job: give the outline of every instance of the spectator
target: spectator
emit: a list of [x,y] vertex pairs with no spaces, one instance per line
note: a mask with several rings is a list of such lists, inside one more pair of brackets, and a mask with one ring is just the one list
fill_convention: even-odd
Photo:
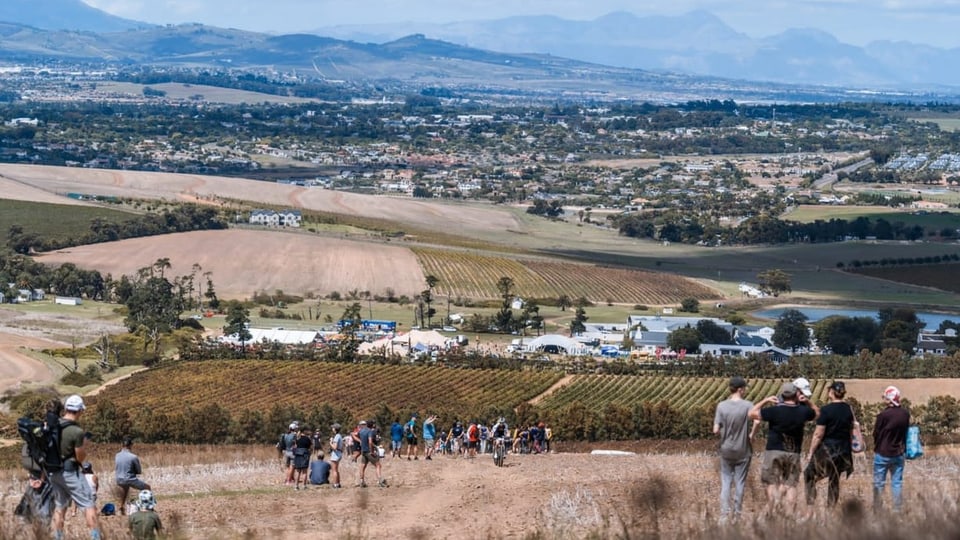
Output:
[[828,491],[827,504],[829,508],[835,506],[839,499],[840,485],[840,475],[845,472],[848,478],[853,471],[852,449],[850,442],[855,420],[854,414],[850,405],[844,401],[845,393],[845,384],[841,381],[834,381],[828,389],[829,403],[821,408],[808,452],[808,464],[804,472],[806,500],[808,507],[812,507],[816,498],[816,484],[820,479],[828,478]]
[[477,421],[469,423],[466,434],[467,440],[467,453],[469,458],[475,458],[477,454],[477,450],[479,446],[479,436],[480,432]]
[[404,425],[400,423],[399,418],[396,418],[391,426],[390,432],[391,434],[391,456],[399,458],[401,455],[401,448],[404,431]]
[[407,447],[407,459],[411,460],[411,454],[414,460],[418,460],[418,442],[416,434],[416,428],[417,430],[416,422],[418,417],[417,414],[413,414],[408,422],[404,425],[404,431]]
[[85,409],[83,399],[78,395],[70,395],[64,403],[64,413],[60,422],[61,432],[60,441],[61,455],[64,459],[62,470],[48,471],[48,477],[53,489],[55,501],[53,520],[54,540],[62,540],[64,533],[64,521],[67,506],[71,500],[83,511],[92,540],[100,540],[101,536],[98,520],[98,515],[92,491],[89,484],[81,473],[81,463],[86,462],[85,431],[77,424]]
[[753,406],[752,402],[745,399],[747,384],[744,378],[736,376],[729,380],[729,397],[717,405],[712,432],[720,437],[720,475],[721,479],[720,504],[721,520],[729,520],[731,513],[730,496],[732,483],[734,487],[733,507],[732,512],[735,521],[741,514],[744,491],[752,455],[751,441],[760,422],[755,421],[751,423],[749,413]]
[[[99,480],[93,469],[92,462],[87,461],[82,464],[81,472],[82,471],[84,478],[88,483],[93,491],[94,501],[96,501],[99,488]],[[88,432],[85,438],[87,441],[91,440],[90,434]],[[77,515],[77,508],[75,505],[73,515]]]
[[435,423],[437,419],[436,415],[431,415],[426,418],[423,425],[423,434],[425,454],[425,460],[432,460],[432,456],[434,452],[434,447],[436,435],[436,425]]
[[301,482],[301,480],[305,488],[308,480],[308,471],[312,446],[312,439],[310,430],[302,427],[298,434],[294,449],[294,456],[293,465],[295,472],[295,489],[299,490]]
[[310,465],[309,480],[312,485],[320,485],[328,483],[331,469],[331,464],[324,461],[325,453],[321,450],[316,453],[316,458]]
[[42,471],[31,471],[29,476],[28,484],[23,495],[13,514],[21,517],[29,523],[34,523],[44,526],[49,526],[54,512],[54,499],[51,484],[44,479]]
[[129,527],[134,540],[155,540],[162,530],[162,525],[160,517],[155,511],[156,503],[153,493],[149,490],[141,490],[138,496],[136,504],[136,511],[130,514],[128,521]]
[[281,450],[281,454],[283,459],[283,465],[285,473],[284,480],[285,485],[292,485],[294,478],[294,466],[293,461],[294,457],[293,452],[296,446],[296,442],[300,426],[298,422],[294,421],[289,424],[287,433],[282,435],[278,444]]
[[332,488],[341,488],[339,466],[343,458],[344,446],[344,439],[340,432],[342,426],[338,423],[335,423],[330,427],[333,434],[330,440],[330,465],[331,469],[330,473],[331,481]]
[[766,487],[768,502],[768,510],[775,511],[779,509],[794,510],[796,497],[796,490],[801,470],[801,451],[805,423],[816,419],[819,414],[819,408],[811,402],[807,401],[806,397],[791,381],[782,385],[779,395],[769,397],[752,406],[749,417],[754,420],[762,420],[768,422],[768,437],[761,472],[761,481]]
[[882,506],[882,498],[887,475],[889,472],[894,509],[899,512],[902,508],[902,484],[905,461],[906,437],[910,422],[910,413],[901,407],[901,394],[896,386],[888,386],[884,391],[882,397],[886,407],[876,417],[873,433],[874,451],[873,476],[873,509],[879,511]]
[[132,452],[133,439],[127,435],[122,441],[122,448],[115,456],[115,480],[118,490],[117,496],[120,502],[120,508],[121,514],[125,514],[127,502],[131,488],[138,490],[151,490],[150,486],[137,477],[142,474],[142,467],[138,456]]
[[374,419],[366,423],[366,427],[360,431],[362,460],[360,468],[360,487],[366,487],[365,478],[365,474],[367,465],[373,465],[375,468],[379,487],[386,487],[386,484],[382,478],[382,473],[381,462],[378,449],[376,443],[376,427]]

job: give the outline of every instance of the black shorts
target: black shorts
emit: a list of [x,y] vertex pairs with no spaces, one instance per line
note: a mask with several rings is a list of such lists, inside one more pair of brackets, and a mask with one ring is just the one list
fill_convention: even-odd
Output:
[[407,437],[406,439],[406,443],[411,446],[416,445],[417,445],[417,441],[418,442],[416,437]]

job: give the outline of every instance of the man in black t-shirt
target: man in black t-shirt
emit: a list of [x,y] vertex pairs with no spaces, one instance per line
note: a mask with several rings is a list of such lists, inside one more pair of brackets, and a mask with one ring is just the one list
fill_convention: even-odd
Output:
[[[782,503],[788,510],[793,510],[796,498],[796,491],[801,469],[801,451],[805,424],[819,416],[819,408],[802,394],[792,382],[782,384],[779,396],[771,396],[755,404],[751,409],[749,415],[751,419],[768,422],[768,435],[761,472],[761,481],[765,485],[768,498],[768,509],[773,510]],[[775,406],[764,408],[767,404]]]

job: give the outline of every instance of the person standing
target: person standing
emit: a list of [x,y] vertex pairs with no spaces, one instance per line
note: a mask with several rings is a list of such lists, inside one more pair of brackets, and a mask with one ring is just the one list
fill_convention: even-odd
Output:
[[392,424],[390,429],[391,439],[391,457],[396,458],[401,457],[401,451],[402,441],[405,429],[403,424],[401,424],[399,418],[396,418]]
[[125,436],[122,441],[122,448],[115,456],[115,481],[118,491],[117,496],[119,500],[119,506],[121,515],[125,514],[130,489],[141,490],[151,490],[150,486],[137,477],[142,474],[142,467],[138,456],[132,452],[133,439],[129,436]]
[[737,520],[741,514],[745,486],[752,455],[751,441],[759,422],[750,420],[750,412],[754,404],[745,399],[747,384],[744,378],[736,376],[729,380],[729,397],[717,405],[712,432],[720,438],[719,457],[720,455],[721,499],[721,520],[729,520],[731,513],[731,483],[734,488],[732,515]]
[[284,475],[284,481],[285,485],[292,485],[294,478],[294,468],[293,463],[294,457],[293,453],[295,448],[299,430],[299,422],[295,421],[288,426],[288,432],[282,435],[279,442],[281,449],[281,454],[283,459]]
[[294,483],[296,491],[300,489],[301,480],[305,489],[308,481],[308,472],[310,461],[310,456],[312,449],[312,439],[310,430],[307,428],[301,428],[295,443],[293,464],[295,472],[295,479]]
[[373,465],[375,468],[379,487],[385,487],[386,485],[382,478],[382,471],[380,458],[376,442],[376,425],[374,420],[369,420],[364,428],[360,431],[362,459],[360,469],[360,487],[366,487],[365,476],[367,465]]
[[812,507],[816,498],[816,483],[823,478],[828,478],[828,486],[827,507],[834,507],[838,501],[840,489],[840,475],[845,472],[848,478],[853,471],[853,464],[851,442],[851,436],[855,423],[855,416],[850,405],[844,401],[845,395],[845,382],[835,380],[828,389],[829,403],[823,406],[817,419],[807,458],[808,464],[804,472],[805,495],[808,507]]
[[339,465],[343,458],[344,448],[344,438],[340,432],[341,426],[338,422],[331,425],[332,436],[330,442],[330,479],[332,488],[341,488],[340,481]]
[[910,413],[901,407],[901,393],[896,386],[889,386],[884,390],[882,398],[886,406],[876,417],[873,432],[874,451],[873,474],[873,508],[878,511],[882,506],[882,498],[887,475],[890,475],[892,497],[895,511],[900,511],[902,507],[902,486],[905,458],[907,430],[910,424]]
[[434,452],[434,447],[436,435],[436,423],[437,418],[434,414],[426,418],[423,425],[423,430],[424,450],[425,460],[432,460],[432,456]]
[[413,414],[410,420],[405,424],[403,432],[405,436],[407,447],[407,459],[410,460],[412,455],[414,460],[418,460],[418,442],[416,434],[416,428],[417,414]]
[[101,536],[94,496],[89,484],[82,474],[81,464],[87,460],[85,431],[77,424],[86,407],[80,395],[70,395],[64,403],[64,413],[60,421],[60,455],[63,459],[62,469],[46,471],[53,489],[55,501],[55,510],[53,516],[53,536],[55,540],[62,540],[64,536],[64,523],[66,510],[71,500],[83,511],[86,523],[92,540],[100,540]]
[[789,510],[794,510],[797,487],[801,471],[801,452],[805,423],[816,419],[819,414],[819,408],[813,403],[807,400],[805,395],[791,382],[782,384],[779,395],[771,396],[753,405],[749,413],[750,419],[768,422],[768,433],[761,473],[761,481],[766,487],[768,502],[768,510],[772,511],[783,505]]

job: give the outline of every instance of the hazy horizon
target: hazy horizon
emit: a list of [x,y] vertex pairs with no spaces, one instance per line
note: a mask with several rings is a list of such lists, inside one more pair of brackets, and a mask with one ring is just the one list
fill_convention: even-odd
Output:
[[960,21],[960,3],[956,0],[915,0],[909,3],[895,0],[678,0],[668,3],[645,0],[553,0],[528,0],[522,3],[502,0],[374,0],[349,3],[330,0],[273,0],[266,9],[260,0],[82,0],[113,15],[155,24],[175,24],[193,22],[254,31],[288,33],[314,30],[328,26],[383,24],[402,22],[435,23],[496,19],[521,15],[551,15],[574,20],[592,20],[615,11],[626,11],[640,17],[656,15],[678,15],[697,10],[709,11],[735,30],[754,38],[770,36],[791,28],[814,28],[830,33],[842,42],[862,46],[873,41],[904,41],[948,48],[960,47],[960,33],[955,31]]

